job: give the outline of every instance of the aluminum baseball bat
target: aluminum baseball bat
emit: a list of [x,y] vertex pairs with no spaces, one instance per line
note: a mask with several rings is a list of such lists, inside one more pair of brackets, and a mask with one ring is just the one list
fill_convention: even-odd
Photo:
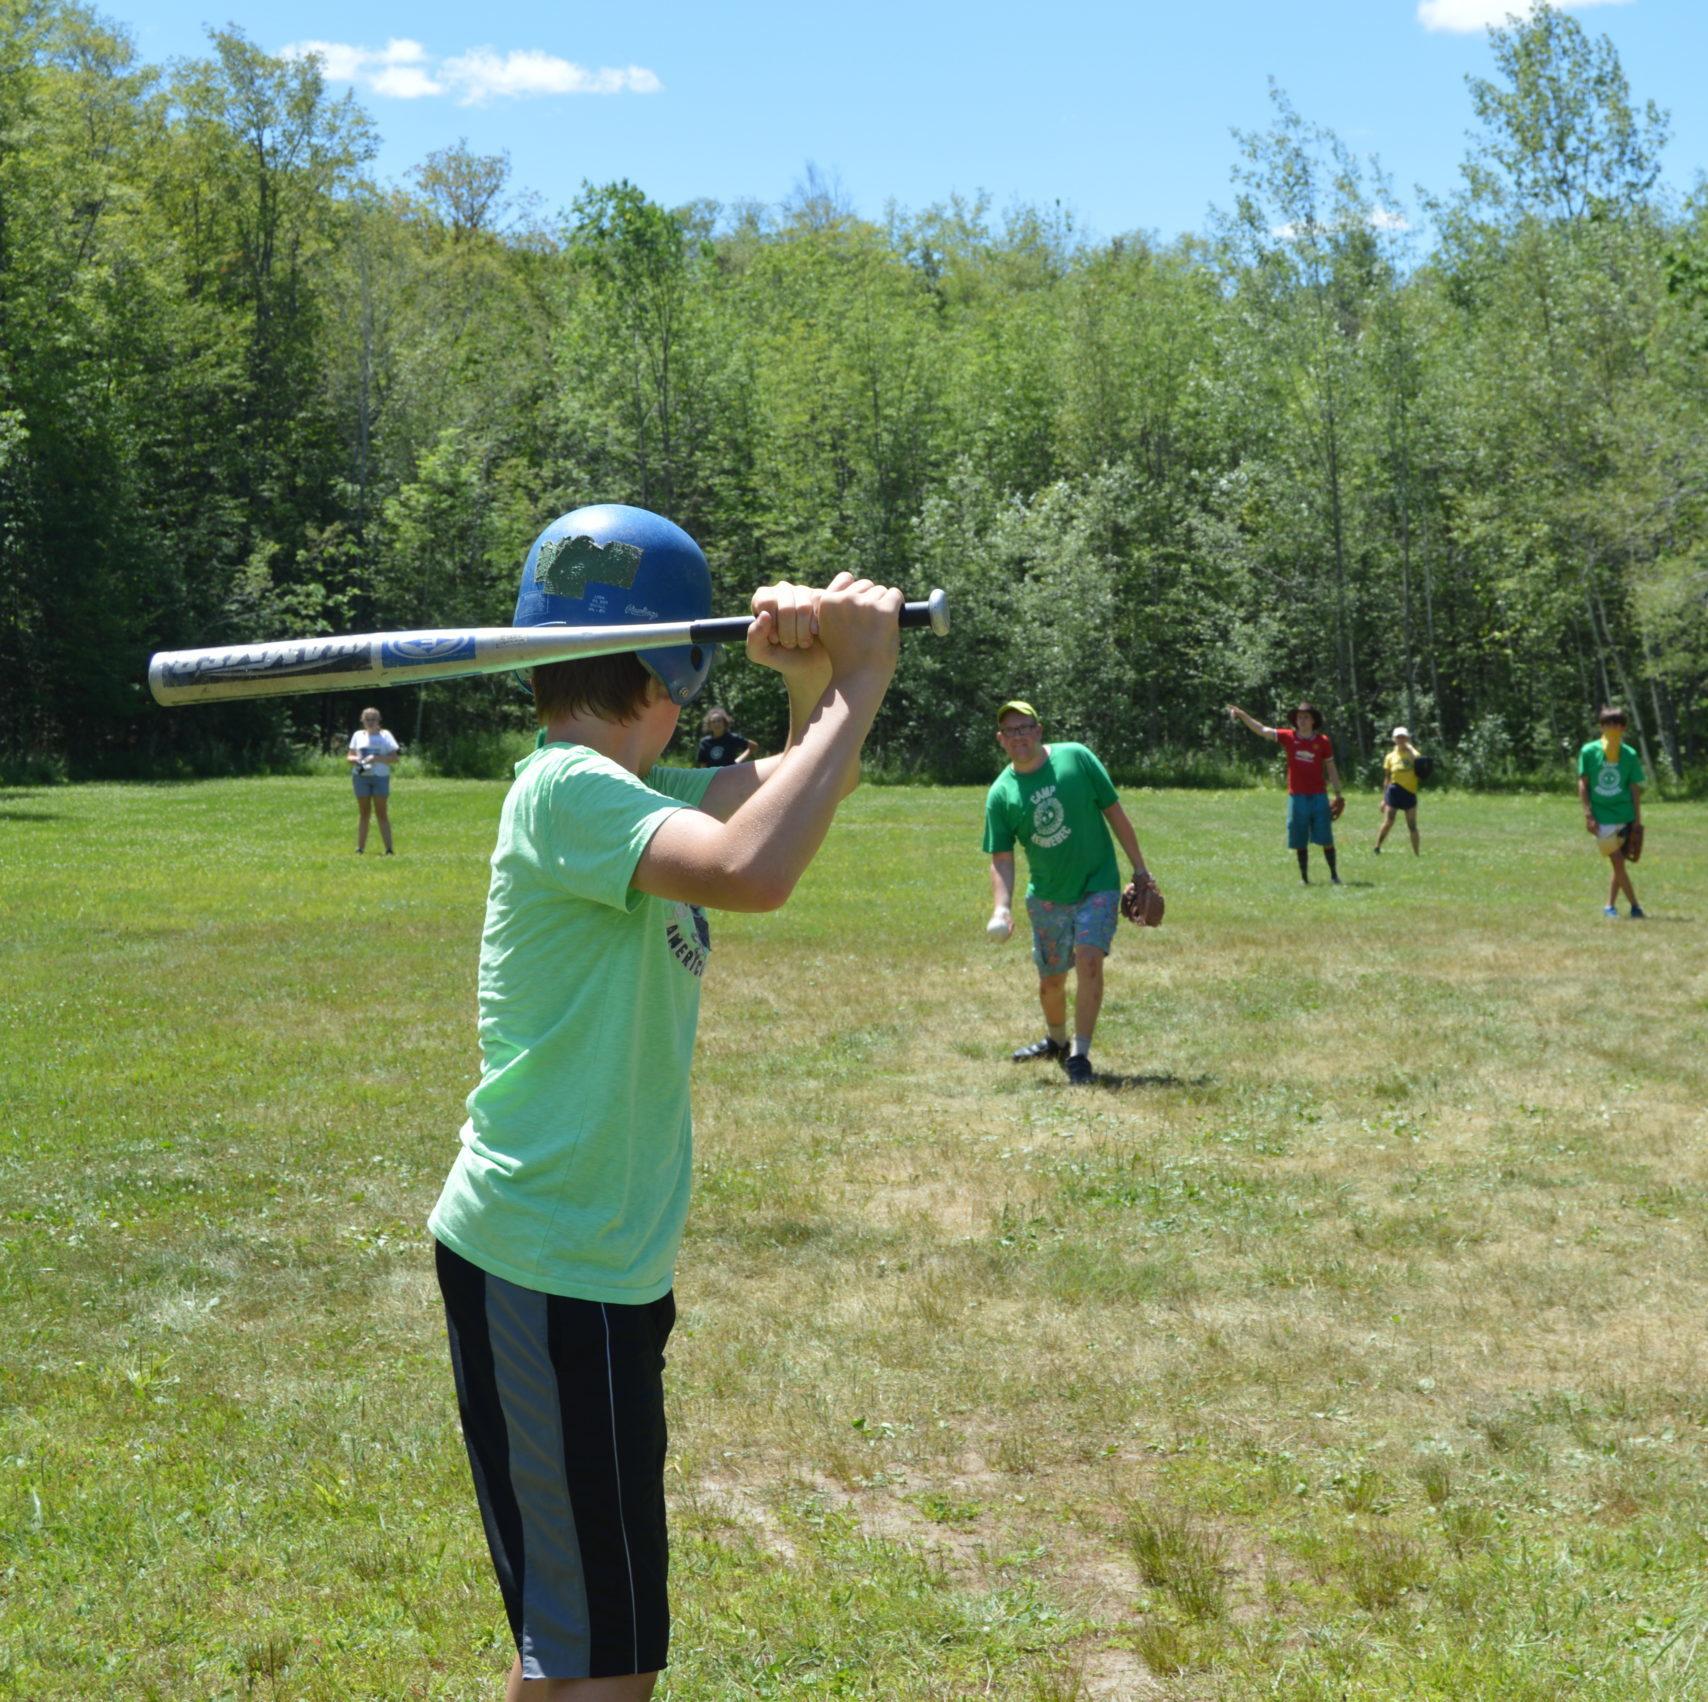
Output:
[[[682,644],[744,643],[751,616],[735,616],[684,622],[574,628],[543,626],[404,631],[325,637],[158,653],[149,660],[148,681],[154,699],[165,706],[312,693],[456,678],[522,669],[549,663]],[[927,628],[940,637],[950,629],[946,593],[935,588],[925,600],[905,603],[899,615],[902,629]]]

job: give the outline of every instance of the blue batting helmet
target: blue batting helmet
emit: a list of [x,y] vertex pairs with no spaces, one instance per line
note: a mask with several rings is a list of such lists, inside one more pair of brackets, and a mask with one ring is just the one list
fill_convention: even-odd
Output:
[[[702,550],[686,532],[669,520],[647,510],[616,503],[582,507],[551,522],[535,541],[526,560],[514,616],[515,626],[589,626],[691,621],[708,618],[711,611],[711,576]],[[638,651],[637,656],[679,706],[691,702],[704,686],[717,652],[717,645],[678,645]]]

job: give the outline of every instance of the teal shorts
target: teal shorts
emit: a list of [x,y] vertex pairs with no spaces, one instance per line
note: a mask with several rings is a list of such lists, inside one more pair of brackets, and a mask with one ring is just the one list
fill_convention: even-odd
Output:
[[1304,849],[1311,843],[1331,848],[1334,843],[1329,799],[1325,793],[1290,796],[1288,802],[1287,831],[1289,847],[1294,850]]
[[1075,949],[1090,946],[1106,956],[1112,946],[1119,915],[1119,891],[1109,890],[1087,894],[1076,903],[1055,903],[1028,896],[1025,903],[1033,931],[1033,956],[1040,975],[1046,977],[1064,974],[1073,967]]

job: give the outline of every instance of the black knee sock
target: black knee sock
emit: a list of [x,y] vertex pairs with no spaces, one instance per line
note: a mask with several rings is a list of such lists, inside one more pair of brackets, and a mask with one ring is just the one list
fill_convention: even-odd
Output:
[[1296,854],[1302,879],[1309,881],[1309,849],[1303,847],[1296,850]]
[[1336,851],[1333,846],[1323,847],[1323,854],[1329,868],[1331,879],[1337,879],[1337,864]]

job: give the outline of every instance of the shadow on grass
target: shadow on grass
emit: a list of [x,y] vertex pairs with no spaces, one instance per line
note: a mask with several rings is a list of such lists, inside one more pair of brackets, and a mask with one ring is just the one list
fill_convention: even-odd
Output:
[[29,810],[0,809],[0,821],[57,821],[63,819],[58,812]]
[[1198,1088],[1213,1085],[1213,1078],[1206,1075],[1184,1077],[1169,1072],[1128,1074],[1098,1070],[1094,1075],[1091,1086],[1111,1091],[1144,1088]]

